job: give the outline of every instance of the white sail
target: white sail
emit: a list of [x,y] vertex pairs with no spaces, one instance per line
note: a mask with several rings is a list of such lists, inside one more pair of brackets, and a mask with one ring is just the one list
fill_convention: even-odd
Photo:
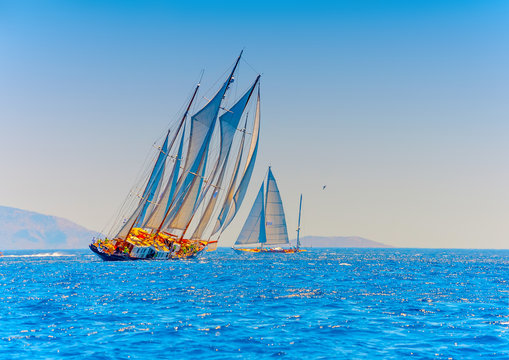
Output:
[[[152,213],[153,213],[158,206],[158,204],[157,200],[161,191],[162,185],[163,185],[163,181],[159,181],[159,182],[152,198],[153,199],[149,201],[148,200],[149,204],[146,210],[146,214],[149,214],[150,217]],[[144,223],[138,222],[138,226],[142,225]],[[145,216],[145,221],[146,223],[147,216]]]
[[262,184],[252,208],[244,225],[234,245],[254,244],[267,242],[266,241],[265,221],[264,196],[263,191],[264,187],[263,182]]
[[234,182],[231,183],[221,211],[212,232],[213,235],[218,231],[227,227],[231,222],[237,213],[245,196],[251,177],[253,171],[257,153],[260,127],[260,120],[261,116],[260,111],[260,92],[258,87],[258,93],[255,118],[253,127],[253,131],[250,148],[247,159],[245,169],[238,187],[234,194],[233,190]]
[[269,167],[267,183],[267,189],[265,207],[265,213],[267,244],[288,244],[289,242],[285,217],[283,206],[278,188],[270,167]]
[[178,151],[172,171],[172,172],[168,180],[157,205],[152,212],[146,223],[145,222],[144,227],[156,230],[160,226],[163,219],[166,211],[169,205],[172,202],[177,181],[180,169],[185,132],[184,130],[183,130]]
[[[212,190],[213,192],[205,211],[200,220],[200,221],[191,238],[193,239],[197,239],[201,238],[209,222],[215,208],[215,206],[219,197],[219,192],[223,181],[227,166],[227,162],[225,161],[218,179],[215,185]],[[234,174],[233,178],[235,178],[238,172],[242,156],[245,138],[245,132],[244,132],[241,139],[238,156],[234,168]],[[229,154],[230,150],[229,148],[228,152]]]
[[221,103],[232,79],[241,56],[239,56],[231,73],[227,80],[219,91],[209,103],[191,118],[190,139],[183,173],[177,184],[177,194],[173,202],[161,227],[167,229],[175,229],[186,230],[193,216],[194,212],[203,198],[200,195],[201,186],[200,177],[199,175],[206,165],[206,159],[216,122]]
[[129,234],[134,224],[137,220],[143,209],[145,204],[144,202],[140,202],[135,210],[132,214],[130,218],[123,224],[120,230],[115,237],[116,238],[125,239]]
[[211,186],[212,190],[212,193],[204,212],[200,219],[198,224],[191,237],[191,239],[200,239],[207,226],[215,207],[215,205],[219,196],[220,186],[223,180],[226,168],[226,163],[224,163],[215,186]]
[[179,205],[173,208],[173,212],[167,220],[164,228],[186,230],[187,227],[192,217],[192,214],[199,204],[197,204],[197,199],[199,198],[201,186],[201,177],[195,174],[201,174],[206,164],[205,162],[206,158],[204,153],[204,155],[196,173],[191,175],[194,177],[182,195],[182,200],[178,201]]

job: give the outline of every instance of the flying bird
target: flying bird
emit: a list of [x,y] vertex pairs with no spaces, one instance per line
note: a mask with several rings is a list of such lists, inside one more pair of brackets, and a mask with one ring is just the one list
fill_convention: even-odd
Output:
[[324,185],[322,189],[322,190],[326,190],[325,189],[327,185]]

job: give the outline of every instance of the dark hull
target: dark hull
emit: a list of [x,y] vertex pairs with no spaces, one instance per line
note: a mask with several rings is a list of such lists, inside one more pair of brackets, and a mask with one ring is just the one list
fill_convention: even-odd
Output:
[[[122,261],[145,260],[163,261],[168,260],[178,260],[183,259],[177,257],[170,259],[164,259],[142,258],[138,258],[132,257],[128,255],[116,255],[104,253],[93,244],[90,244],[89,247],[95,254],[105,261]],[[199,253],[204,250],[201,250],[196,253],[192,255],[185,257],[185,259],[189,259],[197,257]]]
[[127,255],[116,255],[104,253],[93,244],[90,244],[89,247],[95,254],[99,256],[102,260],[107,261],[120,261],[137,260],[134,258],[132,258]]

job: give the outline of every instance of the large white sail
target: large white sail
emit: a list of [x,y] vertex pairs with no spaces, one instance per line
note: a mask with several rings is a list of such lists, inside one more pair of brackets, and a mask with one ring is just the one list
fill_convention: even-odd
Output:
[[182,199],[178,201],[179,205],[173,208],[173,212],[167,220],[167,226],[165,223],[165,228],[173,229],[186,230],[187,227],[192,217],[193,211],[200,205],[196,202],[199,198],[202,181],[201,176],[197,174],[202,174],[203,170],[206,165],[206,153],[205,153],[196,173],[191,174],[193,177],[188,186],[184,189],[184,193],[181,195]]
[[[200,221],[191,238],[193,239],[197,239],[201,238],[209,222],[215,208],[215,206],[219,197],[219,192],[221,188],[227,166],[227,162],[225,161],[222,167],[221,172],[216,183],[212,188],[213,193],[210,198],[205,211],[200,219]],[[245,131],[242,136],[239,148],[239,151],[233,172],[233,178],[235,178],[237,174],[239,169],[242,156],[245,138]],[[229,148],[228,153],[231,152]]]
[[260,111],[260,91],[258,87],[258,93],[255,118],[253,127],[253,131],[250,148],[247,159],[245,168],[237,190],[233,193],[235,181],[231,182],[226,198],[212,233],[213,235],[218,231],[227,227],[231,222],[237,213],[245,196],[251,177],[253,171],[257,153],[260,127],[260,120],[261,116]]
[[182,152],[184,141],[185,131],[183,130],[178,150],[173,167],[172,172],[160,197],[159,202],[155,207],[147,221],[144,225],[144,227],[152,229],[156,229],[160,226],[166,211],[171,203],[173,198],[180,169],[182,156]]
[[263,192],[264,186],[263,182],[262,184],[252,208],[244,225],[234,245],[240,245],[261,243],[262,244],[267,242],[265,227],[265,221],[264,196]]
[[279,191],[270,167],[269,167],[267,183],[267,189],[265,207],[265,213],[267,244],[288,244],[289,242],[285,217],[283,206]]
[[[199,200],[196,202],[199,204],[207,194],[212,187],[212,194],[205,208],[206,209],[202,216],[197,227],[193,233],[192,238],[196,238],[201,237],[211,217],[218,199],[219,190],[221,187],[231,151],[231,147],[242,115],[257,84],[260,76],[258,76],[251,87],[232,107],[219,117],[220,125],[220,131],[221,135],[220,140],[221,145],[219,155],[214,170],[209,177],[209,181]],[[245,135],[245,124],[236,164],[234,168],[232,181],[235,182],[243,151]],[[216,173],[221,168],[220,174],[216,180]]]
[[183,173],[177,184],[177,194],[167,214],[166,218],[161,226],[166,229],[175,229],[186,230],[192,217],[194,212],[203,198],[200,196],[201,184],[199,175],[206,165],[206,157],[212,137],[221,103],[232,79],[241,56],[239,56],[231,73],[227,80],[219,91],[209,103],[191,118],[190,139]]

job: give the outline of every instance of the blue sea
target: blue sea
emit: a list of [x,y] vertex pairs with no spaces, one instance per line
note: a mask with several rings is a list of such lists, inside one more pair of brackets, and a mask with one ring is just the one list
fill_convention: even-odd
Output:
[[0,259],[0,359],[197,359],[253,359],[272,358],[295,359],[509,359],[509,250],[379,249],[314,249],[298,254],[237,254],[229,249],[219,249],[192,260],[178,261],[103,262],[87,250],[63,251],[7,251]]

